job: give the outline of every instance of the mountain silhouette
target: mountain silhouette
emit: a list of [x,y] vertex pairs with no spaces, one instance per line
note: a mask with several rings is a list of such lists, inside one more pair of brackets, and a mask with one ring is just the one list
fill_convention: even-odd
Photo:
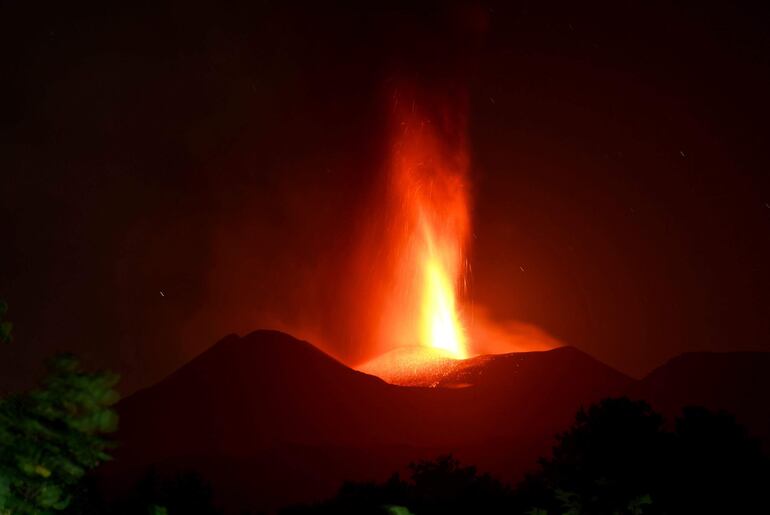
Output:
[[320,500],[332,495],[344,480],[381,480],[410,462],[451,452],[465,463],[471,463],[505,481],[515,481],[535,466],[538,457],[548,454],[556,434],[569,426],[577,409],[606,397],[628,393],[652,396],[655,403],[665,401],[667,388],[681,388],[671,399],[685,399],[688,392],[699,391],[708,396],[706,374],[699,390],[681,389],[688,383],[677,374],[700,373],[701,368],[685,364],[682,371],[675,360],[638,383],[571,346],[548,351],[482,356],[466,360],[430,379],[432,387],[398,386],[350,368],[303,341],[277,331],[257,331],[243,337],[230,335],[160,382],[125,399],[118,406],[121,422],[115,459],[104,468],[102,479],[113,496],[122,494],[151,468],[167,473],[194,470],[212,485],[216,502],[227,510],[248,509],[271,510],[290,504]]
[[737,421],[748,428],[753,435],[760,438],[767,449],[770,442],[770,412],[767,408],[767,395],[770,390],[770,352],[691,352],[675,357],[653,371],[641,380],[631,385],[627,394],[631,397],[645,400],[672,421],[683,406],[703,406],[715,411],[726,411],[735,416]]

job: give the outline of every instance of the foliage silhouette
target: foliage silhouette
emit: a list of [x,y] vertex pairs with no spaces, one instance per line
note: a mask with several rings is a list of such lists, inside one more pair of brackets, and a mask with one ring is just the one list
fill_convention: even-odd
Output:
[[768,461],[757,441],[748,437],[746,431],[731,415],[711,412],[703,407],[687,407],[676,420],[674,432],[665,430],[662,417],[651,410],[646,403],[625,398],[613,398],[579,411],[574,426],[558,437],[551,458],[541,460],[541,471],[522,482],[517,489],[517,507],[532,506],[547,513],[587,514],[591,515],[689,513],[770,513],[770,502],[765,498],[770,482]]
[[666,500],[670,512],[687,513],[770,513],[770,463],[767,456],[763,454],[760,442],[750,437],[744,427],[737,423],[733,416],[723,412],[713,413],[701,407],[687,407],[676,421],[676,441],[675,454],[670,465],[671,473],[666,476],[670,480],[666,493],[670,494]]
[[220,513],[212,504],[212,493],[210,487],[202,478],[192,471],[185,471],[172,475],[161,475],[156,469],[150,469],[146,475],[138,482],[127,497],[114,503],[110,508],[110,513],[117,515],[151,514],[156,515],[216,515]]
[[66,509],[87,471],[110,458],[108,451],[112,445],[107,436],[117,428],[117,416],[113,407],[119,396],[114,389],[118,379],[116,375],[104,372],[84,372],[75,356],[64,354],[52,358],[47,364],[47,376],[38,388],[0,400],[0,514],[28,514],[43,515]]
[[770,502],[764,497],[770,489],[770,468],[760,446],[732,416],[696,407],[686,407],[675,422],[673,431],[666,428],[663,418],[644,402],[621,397],[606,399],[577,413],[573,426],[560,435],[550,457],[541,459],[539,472],[527,476],[513,491],[487,475],[479,475],[474,467],[463,466],[451,456],[411,464],[411,479],[406,481],[395,475],[383,483],[346,483],[334,498],[324,503],[284,510],[284,514],[386,514],[399,507],[418,515],[465,513],[489,514],[510,513],[545,515],[600,515],[770,513]]
[[383,484],[349,482],[344,484],[335,498],[327,502],[311,506],[294,507],[283,511],[284,515],[307,514],[373,514],[412,513],[420,515],[474,513],[510,513],[511,490],[487,474],[478,474],[475,467],[462,465],[451,455],[445,455],[431,461],[422,461],[410,464],[411,478],[406,482],[396,473]]
[[548,513],[594,513],[598,514],[630,513],[630,506],[645,496],[658,497],[657,475],[664,470],[664,463],[670,454],[672,435],[663,430],[663,418],[642,401],[632,401],[626,398],[612,398],[578,411],[574,425],[564,433],[557,435],[557,443],[550,458],[541,460],[541,471],[536,479],[531,478],[520,486],[519,494],[525,496],[534,483],[541,482],[538,507],[547,509]]

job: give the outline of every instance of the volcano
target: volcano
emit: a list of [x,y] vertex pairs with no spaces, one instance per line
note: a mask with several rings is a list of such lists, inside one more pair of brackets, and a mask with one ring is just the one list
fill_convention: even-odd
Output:
[[164,473],[193,469],[212,485],[218,503],[229,512],[245,508],[271,511],[290,504],[319,500],[333,495],[344,480],[382,480],[415,459],[428,459],[447,452],[502,479],[513,482],[535,466],[537,458],[548,453],[556,433],[567,428],[580,407],[608,396],[642,392],[649,382],[637,382],[571,346],[547,351],[484,356],[452,362],[438,373],[432,368],[425,378],[413,373],[410,381],[431,387],[394,385],[372,375],[353,370],[308,343],[276,331],[257,331],[244,337],[228,336],[156,385],[140,391],[118,404],[121,422],[115,459],[104,468],[103,478],[110,491],[119,496],[152,467]]

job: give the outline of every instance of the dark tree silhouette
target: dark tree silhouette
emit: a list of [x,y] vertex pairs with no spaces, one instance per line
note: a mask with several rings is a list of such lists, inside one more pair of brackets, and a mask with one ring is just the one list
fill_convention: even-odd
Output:
[[660,484],[656,474],[662,473],[671,447],[671,435],[663,431],[663,419],[642,401],[632,401],[626,398],[612,398],[577,412],[575,423],[569,430],[557,436],[557,443],[550,458],[541,460],[542,471],[538,479],[529,481],[522,488],[532,488],[532,484],[544,483],[550,495],[539,507],[546,508],[550,514],[572,509],[582,513],[608,514],[625,513],[649,497],[658,497]]
[[432,461],[422,461],[411,465],[414,499],[412,504],[416,513],[425,514],[456,513],[472,513],[476,512],[491,513],[505,513],[511,492],[507,487],[487,474],[478,474],[474,466],[463,466],[449,454]]
[[770,463],[762,451],[759,441],[749,436],[745,428],[736,422],[732,415],[722,412],[714,413],[702,407],[686,407],[676,421],[676,450],[669,465],[671,473],[666,475],[670,482],[662,500],[669,508],[669,513],[770,513]]
[[726,513],[770,513],[770,502],[764,497],[769,487],[768,462],[758,442],[748,437],[745,429],[726,413],[713,413],[704,408],[685,408],[675,424],[675,432],[664,430],[662,417],[651,410],[646,403],[625,398],[604,399],[587,410],[579,410],[572,428],[557,437],[558,441],[550,458],[541,460],[541,472],[527,478],[517,489],[517,506],[529,505],[546,513],[613,515],[617,514]]
[[109,513],[116,515],[133,515],[137,514],[160,515],[216,515],[220,513],[212,504],[212,494],[210,486],[198,475],[192,471],[184,471],[169,475],[161,475],[156,469],[150,469],[146,475],[138,482],[127,497],[112,504]]
[[284,515],[295,514],[392,514],[411,513],[423,515],[441,514],[494,513],[510,513],[511,490],[487,474],[480,475],[473,466],[463,466],[449,454],[430,461],[421,461],[410,465],[411,475],[408,481],[402,480],[397,473],[384,483],[345,483],[333,500],[313,506],[296,507],[282,511]]
[[463,466],[449,455],[411,465],[411,476],[408,482],[395,475],[385,483],[346,483],[330,502],[287,510],[286,514],[360,514],[407,513],[426,515],[445,513],[568,515],[598,515],[770,513],[770,503],[766,497],[770,489],[768,460],[760,446],[732,416],[695,407],[685,408],[675,422],[673,431],[666,428],[663,418],[644,402],[611,397],[578,412],[573,426],[560,435],[550,457],[542,460],[539,472],[530,475],[512,491],[488,475],[479,475],[474,467]]

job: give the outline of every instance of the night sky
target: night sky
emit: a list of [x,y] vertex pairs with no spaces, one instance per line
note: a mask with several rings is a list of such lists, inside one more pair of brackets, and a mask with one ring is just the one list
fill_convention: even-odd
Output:
[[595,3],[493,2],[243,2],[236,6],[190,2],[7,2],[0,11],[2,70],[0,124],[0,296],[8,301],[16,341],[0,349],[0,388],[17,388],[37,376],[42,358],[57,350],[74,350],[92,364],[122,372],[126,391],[154,382],[229,333],[274,326],[309,339],[349,365],[367,358],[366,331],[357,322],[366,306],[350,273],[350,257],[367,219],[376,216],[376,187],[387,156],[387,100],[402,79],[439,95],[458,88],[468,92],[473,218],[469,299],[496,320],[527,322],[635,377],[682,352],[700,350],[770,350],[770,13],[767,7],[620,1]]

